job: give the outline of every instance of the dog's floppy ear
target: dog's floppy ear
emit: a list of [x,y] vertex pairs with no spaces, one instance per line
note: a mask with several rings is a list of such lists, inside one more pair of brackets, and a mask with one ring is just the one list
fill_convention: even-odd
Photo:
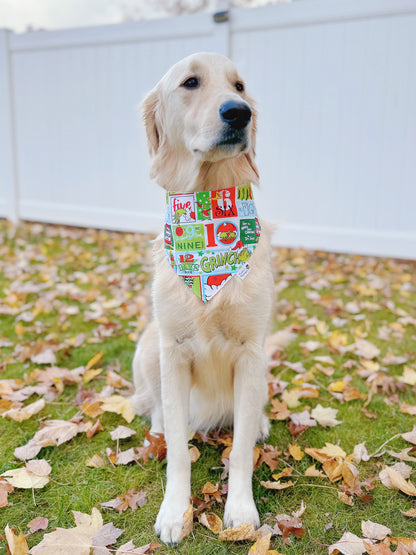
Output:
[[153,88],[144,99],[141,104],[142,115],[146,132],[149,151],[151,158],[155,156],[161,143],[160,131],[158,128],[156,116],[159,103],[159,94],[157,90]]

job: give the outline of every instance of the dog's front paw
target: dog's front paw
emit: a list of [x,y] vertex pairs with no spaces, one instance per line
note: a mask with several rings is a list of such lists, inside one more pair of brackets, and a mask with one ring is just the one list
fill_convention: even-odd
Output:
[[228,499],[225,506],[224,517],[224,522],[225,526],[231,528],[244,524],[253,523],[254,528],[258,528],[260,525],[259,515],[253,500],[243,502],[237,498],[234,502],[232,499]]
[[157,534],[165,544],[176,544],[180,541],[182,533],[185,518],[184,514],[189,505],[189,499],[181,503],[177,501],[164,499],[159,511],[154,528]]
[[256,442],[260,442],[266,440],[269,435],[270,427],[270,422],[269,418],[266,417],[266,415],[262,415],[262,416],[259,435]]

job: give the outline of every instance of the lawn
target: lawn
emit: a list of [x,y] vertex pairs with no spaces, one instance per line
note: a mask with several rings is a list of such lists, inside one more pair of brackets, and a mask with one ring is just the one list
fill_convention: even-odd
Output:
[[[150,317],[151,236],[26,223],[15,228],[0,219],[0,411],[0,474],[9,474],[0,481],[0,552],[7,553],[6,528],[9,542],[35,547],[57,528],[74,529],[65,554],[89,553],[89,547],[76,547],[88,520],[78,513],[93,515],[87,524],[109,533],[94,553],[116,553],[120,545],[151,546],[138,552],[197,554],[246,554],[257,539],[251,534],[243,541],[228,541],[199,522],[196,514],[192,532],[175,548],[150,544],[159,541],[153,529],[165,482],[166,462],[148,454],[161,448],[160,441],[143,450],[148,421],[131,414],[128,397],[131,391],[131,363],[136,341]],[[270,403],[266,409],[272,423],[270,438],[255,449],[254,494],[265,533],[272,534],[269,549],[286,555],[323,554],[346,533],[373,538],[374,545],[365,544],[369,553],[415,553],[415,512],[403,515],[415,507],[416,432],[412,433],[416,412],[416,265],[412,262],[301,250],[275,249],[273,259],[276,288],[276,312],[267,348],[270,364]],[[208,436],[196,435],[188,444],[199,457],[192,465],[192,489],[195,509],[200,515],[210,512],[221,518],[226,497],[227,461],[231,439],[226,429]],[[364,543],[347,534],[337,547],[341,553],[364,553]],[[133,435],[116,440],[109,433],[127,426]],[[100,505],[123,495],[118,509]],[[43,547],[34,553],[57,553],[56,548]],[[29,534],[29,523],[39,516],[31,528],[44,528]],[[389,530],[367,524],[363,520],[387,526]],[[259,547],[251,553],[267,553],[267,547]],[[27,552],[25,547],[15,547],[16,555]],[[118,538],[114,527],[124,531]]]

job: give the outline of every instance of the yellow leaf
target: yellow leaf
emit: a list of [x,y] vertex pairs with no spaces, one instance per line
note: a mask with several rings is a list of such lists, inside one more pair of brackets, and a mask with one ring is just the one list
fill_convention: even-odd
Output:
[[8,546],[11,555],[26,555],[29,553],[29,549],[26,540],[21,531],[18,535],[15,535],[13,531],[10,528],[8,524],[5,529],[5,533],[6,539]]
[[222,531],[223,527],[221,519],[218,516],[211,512],[207,513],[205,512],[200,514],[198,518],[199,522],[210,530],[216,534],[218,534]]
[[293,469],[289,467],[285,467],[284,470],[276,474],[272,474],[272,476],[274,480],[278,480],[283,477],[287,477],[292,476],[293,470]]
[[416,488],[410,480],[406,481],[401,474],[392,468],[386,466],[386,470],[391,484],[393,488],[398,489],[404,493],[411,496],[416,496]]
[[406,511],[401,511],[401,512],[404,516],[412,518],[416,518],[416,509],[414,508],[413,508]]
[[86,366],[87,370],[88,370],[91,368],[100,361],[103,355],[103,350],[92,357],[88,362]]
[[95,468],[99,468],[105,466],[105,461],[100,455],[94,454],[92,457],[87,459],[85,464],[89,467]]
[[200,456],[200,452],[196,446],[192,446],[189,450],[190,457],[191,463],[192,463],[196,462],[199,458]]
[[180,541],[181,540],[190,534],[193,528],[193,508],[192,503],[191,503],[185,512],[183,516],[184,516],[184,520],[182,528],[182,532],[180,537]]
[[353,496],[351,496],[347,494],[344,492],[338,491],[338,496],[339,500],[346,504],[350,506],[352,506],[354,505]]
[[272,481],[260,481],[260,484],[264,487],[268,489],[279,490],[285,489],[287,488],[295,485],[295,483],[290,480],[287,482],[282,483],[279,481],[274,482]]
[[270,543],[271,533],[268,534],[258,539],[251,547],[249,551],[249,555],[267,555],[270,545]]
[[378,362],[371,360],[365,359],[361,359],[360,362],[361,365],[372,372],[378,371],[380,369],[380,365]]
[[20,408],[13,408],[3,413],[3,417],[7,417],[12,419],[18,422],[21,422],[28,419],[42,410],[45,406],[45,399],[40,399],[24,407]]
[[94,377],[98,375],[102,372],[103,368],[90,368],[84,373],[83,378],[84,383],[89,383]]
[[333,382],[328,386],[328,390],[332,392],[343,392],[343,391],[347,386],[348,385],[347,382],[343,381],[335,381],[337,382]]
[[402,403],[399,410],[403,413],[415,416],[416,414],[416,405],[412,405],[405,403],[407,402],[402,402]]
[[305,476],[312,477],[326,477],[324,473],[316,468],[316,465],[314,464],[307,468],[305,472]]
[[332,483],[342,478],[342,461],[339,459],[335,459],[331,458],[323,463],[323,469]]
[[24,333],[24,327],[21,321],[20,320],[16,326],[15,326],[14,330],[16,334],[20,337],[22,337]]
[[129,399],[121,396],[122,395],[111,395],[113,396],[103,398],[101,407],[103,411],[114,412],[119,414],[129,423],[133,420],[136,414]]
[[220,540],[227,541],[236,541],[257,540],[259,535],[254,529],[253,522],[245,524],[246,523],[242,524],[234,528],[228,528],[219,533]]

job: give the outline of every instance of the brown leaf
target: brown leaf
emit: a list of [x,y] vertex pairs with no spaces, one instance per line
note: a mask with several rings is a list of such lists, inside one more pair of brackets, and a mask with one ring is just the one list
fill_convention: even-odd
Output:
[[279,481],[260,481],[260,484],[264,487],[268,489],[279,490],[285,489],[287,488],[295,485],[295,482],[293,482],[289,480],[288,482],[284,482],[282,483]]
[[254,528],[253,523],[248,523],[246,524],[242,524],[236,527],[232,528],[228,528],[219,533],[220,540],[227,541],[242,541],[251,540],[253,541],[258,539],[258,534]]
[[1,477],[0,478],[0,508],[8,505],[8,493],[12,493],[14,490],[14,486],[9,483],[8,481]]
[[94,424],[93,424],[91,428],[86,431],[86,436],[89,440],[90,439],[100,431],[102,431],[105,429],[104,428],[101,424],[99,419],[98,418]]
[[130,507],[134,511],[139,507],[143,507],[147,502],[146,496],[146,492],[142,490],[138,491],[134,489],[130,489],[126,494],[122,494],[116,497],[116,498],[104,503],[99,503],[103,507],[118,509],[119,515]]
[[145,464],[151,456],[152,457],[160,461],[166,457],[167,448],[166,447],[166,443],[164,438],[164,434],[160,433],[150,433],[150,431],[145,430],[144,432],[148,445],[137,448],[136,447],[137,457],[143,460]]
[[187,536],[192,532],[193,526],[193,507],[191,502],[189,506],[183,515],[184,517],[184,521],[182,526],[182,530],[181,534],[180,539],[181,540]]
[[301,518],[287,515],[277,515],[276,517],[277,527],[281,532],[284,539],[284,543],[288,545],[290,542],[289,538],[290,534],[294,534],[297,539],[299,539],[304,536],[305,532],[306,532]]
[[204,495],[204,498],[207,503],[210,499],[212,497],[218,502],[222,503],[222,498],[221,493],[218,488],[218,484],[216,485],[212,484],[211,482],[207,482],[203,487],[202,485],[201,491]]
[[13,408],[8,410],[3,413],[3,417],[7,417],[16,421],[21,422],[28,419],[39,412],[44,408],[46,403],[44,399],[40,399],[22,408]]
[[30,521],[27,525],[29,529],[29,533],[31,534],[39,530],[43,530],[47,529],[49,522],[47,518],[38,516]]
[[407,517],[412,518],[416,518],[416,509],[414,508],[413,508],[406,511],[401,511],[402,514]]
[[258,539],[251,547],[249,551],[249,555],[267,555],[269,552],[271,533],[270,533]]
[[279,460],[277,459],[281,456],[281,451],[277,450],[277,448],[271,445],[264,444],[263,448],[259,448],[260,455],[257,461],[256,467],[258,468],[264,462],[272,471],[276,470],[279,464]]
[[204,512],[199,514],[198,518],[199,522],[213,532],[213,533],[218,534],[222,531],[223,527],[221,519],[218,516],[211,512]]

